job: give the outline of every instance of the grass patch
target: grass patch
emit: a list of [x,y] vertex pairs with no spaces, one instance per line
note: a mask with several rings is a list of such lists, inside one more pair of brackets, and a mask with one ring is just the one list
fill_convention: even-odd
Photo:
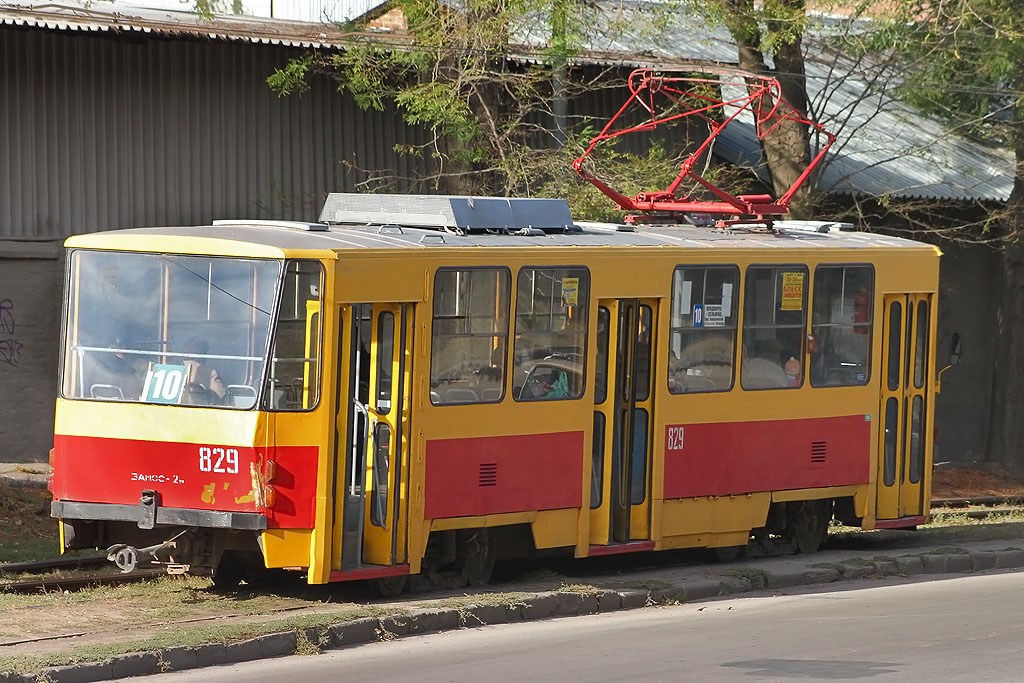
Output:
[[59,553],[59,539],[57,521],[50,517],[49,509],[52,496],[47,490],[33,487],[13,485],[5,481],[0,481],[0,563],[39,560],[56,557]]
[[194,647],[214,643],[230,643],[272,633],[295,631],[303,654],[315,654],[325,642],[313,643],[304,635],[307,629],[326,629],[333,625],[366,617],[381,617],[385,615],[384,609],[371,606],[354,606],[328,614],[306,615],[250,624],[197,627],[171,629],[150,637],[109,644],[83,646],[71,648],[63,652],[19,657],[0,657],[0,671],[13,671],[21,673],[35,673],[44,668],[90,662],[101,662],[117,655],[135,652],[149,651],[172,647]]
[[725,572],[727,576],[754,581],[765,583],[768,575],[766,571],[759,568],[749,567],[734,567]]
[[581,595],[600,596],[604,591],[602,589],[592,585],[584,584],[564,584],[556,590],[556,592],[567,593],[572,593]]
[[942,547],[928,550],[926,554],[931,555],[953,555],[968,554],[968,551],[960,547]]
[[247,617],[266,614],[271,619],[281,611],[323,606],[323,601],[269,594],[242,592],[228,594],[212,591],[210,579],[199,577],[176,577],[162,576],[151,580],[115,586],[100,586],[69,593],[55,592],[40,594],[0,594],[0,640],[15,640],[60,635],[72,632],[120,631],[147,628],[163,624],[176,629],[175,622],[198,621],[226,616]]
[[652,591],[669,590],[675,587],[672,583],[659,580],[637,580],[635,581],[620,581],[607,584],[606,587],[613,589],[619,588],[632,589],[642,589]]
[[825,562],[827,563],[818,563],[810,565],[811,568],[820,569],[828,569],[837,571],[841,571],[843,567],[838,563]]
[[412,606],[424,609],[454,609],[460,611],[466,610],[476,606],[484,606],[513,607],[525,604],[525,600],[534,595],[533,593],[519,592],[500,592],[498,593],[485,593],[470,595],[455,596]]

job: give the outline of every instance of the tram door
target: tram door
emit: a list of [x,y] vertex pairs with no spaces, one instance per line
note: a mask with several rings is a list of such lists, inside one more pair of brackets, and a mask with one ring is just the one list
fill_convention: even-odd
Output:
[[931,296],[926,294],[885,295],[882,389],[879,417],[879,462],[876,518],[882,520],[924,514],[924,482],[929,459],[927,455],[928,391],[930,360]]
[[412,353],[413,307],[406,304],[355,304],[342,307],[342,337],[339,349],[343,377],[339,378],[340,401],[336,427],[338,443],[334,569],[347,570],[367,565],[391,565],[406,561],[407,500],[410,385]]
[[591,544],[622,543],[650,538],[651,444],[653,334],[656,327],[656,301],[641,299],[618,299],[599,301],[593,463],[591,501]]

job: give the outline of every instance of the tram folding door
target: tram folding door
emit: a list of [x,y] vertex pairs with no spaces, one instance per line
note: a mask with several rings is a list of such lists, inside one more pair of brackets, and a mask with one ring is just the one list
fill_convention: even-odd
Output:
[[653,337],[656,326],[657,302],[653,300],[618,299],[600,301],[598,309],[598,339],[595,396],[594,445],[592,476],[590,542],[597,545],[614,544],[650,538],[651,484],[651,423],[653,411]]
[[413,319],[413,306],[405,304],[357,304],[342,307],[342,330],[339,352],[342,358],[337,422],[338,444],[334,569],[349,570],[368,565],[391,565],[405,562],[407,551],[407,496]]
[[880,451],[878,461],[876,519],[886,520],[925,514],[924,493],[930,459],[928,455],[928,404],[931,361],[929,344],[931,324],[931,296],[926,294],[885,295],[881,388],[881,402],[878,421]]

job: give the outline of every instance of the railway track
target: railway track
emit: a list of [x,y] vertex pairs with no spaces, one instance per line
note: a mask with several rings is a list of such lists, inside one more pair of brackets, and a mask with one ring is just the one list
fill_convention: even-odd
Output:
[[165,575],[164,569],[153,569],[124,573],[113,573],[58,577],[49,577],[12,581],[0,581],[0,593],[9,592],[16,593],[66,591],[76,591],[85,588],[103,585],[113,585],[138,581]]
[[0,564],[0,576],[13,574],[38,573],[44,573],[48,571],[64,569],[75,569],[103,565],[109,562],[106,555],[95,555],[57,558],[38,561],[4,563]]
[[[126,573],[117,573],[103,572],[67,575],[42,576],[38,578],[21,578],[10,580],[0,580],[0,592],[17,593],[62,591],[75,591],[83,588],[101,585],[111,585],[141,580],[164,574],[163,569],[152,569]],[[78,570],[110,565],[106,555],[91,555],[77,557],[63,557],[37,561],[17,562],[0,564],[0,579],[6,576],[32,574],[44,574],[69,570]]]

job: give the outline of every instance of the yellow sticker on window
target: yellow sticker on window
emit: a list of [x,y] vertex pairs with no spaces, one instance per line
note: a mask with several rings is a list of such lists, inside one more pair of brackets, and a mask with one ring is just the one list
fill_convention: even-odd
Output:
[[804,281],[804,273],[800,272],[783,272],[783,278],[782,289],[781,310],[802,310]]
[[579,287],[579,278],[563,278],[561,281],[561,301],[563,307],[578,305]]

